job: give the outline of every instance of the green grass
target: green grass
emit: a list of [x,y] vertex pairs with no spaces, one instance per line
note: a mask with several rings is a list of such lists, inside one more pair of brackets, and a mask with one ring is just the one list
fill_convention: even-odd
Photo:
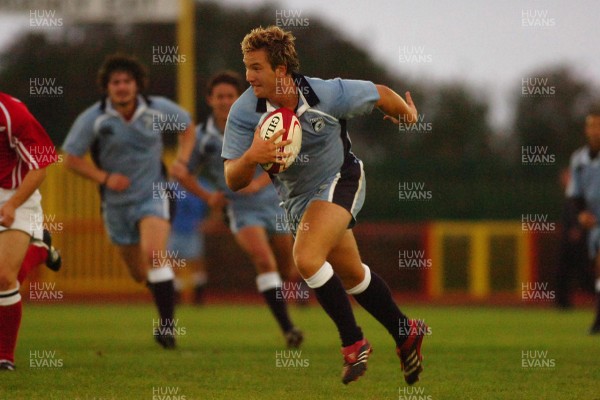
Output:
[[[65,399],[98,400],[145,399],[149,400],[236,399],[328,399],[426,400],[459,399],[600,399],[600,337],[591,337],[585,333],[592,317],[590,310],[560,312],[552,310],[466,307],[405,307],[411,316],[424,319],[433,328],[423,345],[425,371],[415,389],[405,389],[393,343],[383,328],[361,309],[356,309],[357,319],[374,348],[367,373],[357,382],[344,386],[340,381],[341,357],[337,335],[332,323],[319,307],[293,308],[293,317],[307,335],[300,357],[305,367],[291,368],[276,367],[276,351],[284,350],[283,340],[266,308],[261,306],[209,306],[202,308],[182,307],[177,311],[178,325],[185,334],[179,338],[177,351],[163,351],[151,339],[153,310],[149,305],[30,305],[26,305],[17,352],[17,372],[2,373],[0,380],[0,399]],[[547,360],[554,360],[554,368],[522,368],[522,351],[547,351]],[[55,351],[54,364],[61,363],[62,367],[31,368],[30,351]],[[153,389],[179,391],[173,397],[154,397]]]

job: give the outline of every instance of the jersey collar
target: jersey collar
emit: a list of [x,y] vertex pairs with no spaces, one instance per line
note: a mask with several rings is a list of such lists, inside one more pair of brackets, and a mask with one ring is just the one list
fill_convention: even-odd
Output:
[[127,123],[132,123],[138,118],[146,111],[148,107],[148,103],[146,101],[143,96],[139,95],[137,97],[137,106],[135,111],[132,117],[129,121],[125,121],[121,114],[117,112],[114,108],[110,99],[106,98],[106,106],[105,113],[116,116],[123,120]]
[[592,165],[592,164],[596,165],[600,164],[600,154],[596,155],[596,157],[592,158],[591,155],[591,151],[590,146],[586,144],[582,149],[580,153],[579,159],[581,164],[586,165]]
[[211,114],[207,119],[205,125],[205,129],[206,133],[213,134],[220,136],[222,136],[223,133],[216,127],[213,116]]
[[[320,102],[319,98],[303,75],[296,73],[292,73],[292,77],[298,89],[299,95],[299,102],[296,111],[296,115],[300,116],[309,108],[314,106]],[[258,98],[257,101],[256,112],[260,113],[271,112],[277,109],[265,98]]]

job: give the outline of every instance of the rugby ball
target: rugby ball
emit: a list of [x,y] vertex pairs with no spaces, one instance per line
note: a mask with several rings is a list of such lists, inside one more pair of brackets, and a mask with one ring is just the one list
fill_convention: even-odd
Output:
[[268,163],[260,165],[264,170],[270,174],[277,174],[284,171],[290,167],[294,162],[301,149],[302,137],[302,130],[300,122],[294,113],[290,110],[286,108],[279,108],[266,116],[263,120],[260,127],[260,135],[263,140],[268,140],[277,133],[280,129],[286,129],[285,133],[275,140],[275,144],[285,140],[292,140],[290,144],[278,148],[278,151],[290,153],[285,160],[285,164]]

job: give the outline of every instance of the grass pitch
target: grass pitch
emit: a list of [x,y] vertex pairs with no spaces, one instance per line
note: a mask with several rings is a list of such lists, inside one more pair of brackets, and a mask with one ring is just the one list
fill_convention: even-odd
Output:
[[333,324],[319,307],[292,308],[293,319],[306,333],[305,343],[299,353],[288,351],[272,317],[265,306],[210,305],[201,308],[181,307],[177,310],[178,350],[164,351],[152,340],[152,324],[156,314],[150,305],[26,305],[17,353],[17,371],[0,373],[0,399],[144,400],[241,399],[312,399],[440,400],[445,399],[600,399],[600,337],[587,336],[587,329],[592,317],[590,310],[563,312],[553,310],[467,307],[403,307],[411,317],[424,319],[431,327],[431,334],[423,342],[424,370],[420,382],[410,388],[404,384],[393,342],[384,329],[360,308],[356,309],[357,320],[374,348],[365,377],[345,387],[340,378],[342,361],[337,334]]

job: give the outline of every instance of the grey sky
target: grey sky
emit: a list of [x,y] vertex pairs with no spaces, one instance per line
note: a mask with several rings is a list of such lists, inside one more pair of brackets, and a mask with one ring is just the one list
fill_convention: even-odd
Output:
[[[457,79],[467,82],[483,95],[491,98],[494,107],[493,120],[498,125],[508,125],[510,104],[519,94],[521,79],[533,76],[532,72],[540,67],[565,63],[575,67],[578,73],[600,86],[600,53],[596,48],[598,42],[597,27],[600,14],[600,2],[596,0],[524,0],[460,0],[454,1],[432,0],[281,0],[275,3],[279,10],[292,10],[304,18],[316,17],[330,23],[368,50],[375,59],[384,63],[393,71],[424,81]],[[0,49],[7,37],[6,32],[27,24],[14,19],[0,16]],[[223,4],[253,7],[266,3],[262,0],[220,0]],[[528,22],[533,26],[523,26],[523,19]],[[276,14],[271,17],[276,24]],[[550,26],[540,27],[536,25],[543,24]],[[404,59],[400,59],[402,48]],[[406,88],[395,88],[401,92]]]
[[[510,0],[461,0],[455,1],[433,0],[381,0],[359,1],[337,0],[279,0],[280,9],[300,11],[302,17],[316,16],[331,23],[369,51],[374,58],[385,63],[390,69],[417,79],[429,81],[458,79],[469,83],[484,95],[492,99],[495,110],[492,116],[497,125],[506,125],[509,121],[509,102],[519,95],[522,78],[533,77],[532,72],[542,67],[564,63],[574,66],[578,73],[600,86],[600,53],[597,49],[598,41],[597,27],[600,14],[600,2],[596,0],[559,1],[533,0],[526,1]],[[247,7],[265,3],[261,0],[221,0],[227,4],[235,4]],[[410,55],[422,51],[421,62],[406,62],[416,60]],[[400,51],[406,47],[404,62],[400,61]]]

